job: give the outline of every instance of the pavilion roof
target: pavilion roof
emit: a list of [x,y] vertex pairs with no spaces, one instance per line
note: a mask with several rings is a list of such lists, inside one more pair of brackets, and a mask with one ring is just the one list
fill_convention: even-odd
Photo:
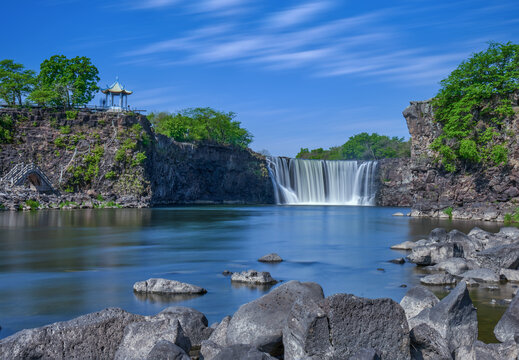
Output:
[[122,94],[129,95],[133,93],[133,91],[126,90],[122,84],[121,85],[117,79],[113,84],[105,89],[102,89],[101,92],[105,94],[111,93],[116,94]]

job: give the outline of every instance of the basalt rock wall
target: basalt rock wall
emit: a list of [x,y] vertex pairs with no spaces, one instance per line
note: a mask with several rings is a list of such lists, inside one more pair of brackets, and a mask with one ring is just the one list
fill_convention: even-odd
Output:
[[59,193],[55,194],[42,194],[23,188],[13,188],[4,183],[0,185],[0,204],[9,209],[24,208],[27,200],[37,200],[44,207],[58,207],[60,203],[76,207],[114,206],[143,207],[158,205],[202,203],[274,203],[273,192],[264,157],[248,149],[205,143],[180,143],[153,132],[146,117],[139,114],[80,111],[76,113],[43,109],[0,109],[0,117],[12,121],[10,130],[12,141],[0,143],[0,177],[4,176],[17,163],[34,163],[45,173]]

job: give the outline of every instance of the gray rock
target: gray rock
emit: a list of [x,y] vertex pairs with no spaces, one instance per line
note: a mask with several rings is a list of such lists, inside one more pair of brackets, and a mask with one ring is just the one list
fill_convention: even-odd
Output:
[[233,359],[248,360],[278,360],[266,353],[260,351],[254,347],[249,345],[243,344],[236,344],[222,349],[212,360],[229,360]]
[[414,247],[412,251],[407,257],[410,262],[420,265],[434,265],[450,258],[457,257],[463,257],[463,248],[457,243],[433,243],[433,244]]
[[403,264],[405,263],[405,259],[403,258],[398,258],[394,259],[388,261],[391,263],[398,264]]
[[370,348],[365,348],[367,349],[361,349],[356,353],[347,360],[379,360],[381,359],[379,355],[374,349]]
[[180,306],[173,306],[165,309],[155,316],[154,318],[158,320],[163,319],[178,319],[185,335],[190,339],[192,346],[200,346],[202,341],[208,339],[214,330],[208,327],[208,321],[204,314],[194,309]]
[[161,340],[155,344],[155,345],[149,353],[146,358],[146,360],[189,360],[191,359],[185,351],[180,347],[166,340]]
[[401,212],[395,212],[397,213],[393,213],[392,216],[396,216],[401,217],[405,215]]
[[451,360],[452,358],[446,340],[435,330],[426,324],[420,324],[412,329],[410,333],[411,345],[411,355],[413,359],[434,360]]
[[437,331],[447,342],[451,352],[463,346],[471,346],[477,338],[478,334],[477,319],[476,309],[474,307],[470,298],[465,282],[461,282],[452,292],[433,307],[425,309],[412,319],[413,328],[419,324],[424,323]]
[[197,286],[172,280],[165,279],[159,278],[152,278],[145,281],[136,282],[133,286],[134,292],[146,293],[169,294],[205,294],[207,290]]
[[[362,349],[367,349],[371,348],[377,351],[382,359],[410,359],[410,346],[409,329],[404,311],[400,305],[390,299],[366,299],[347,294],[336,294],[325,299],[322,303],[322,307],[328,318],[331,344],[333,348],[333,358],[347,358],[354,355]],[[350,333],[352,336],[345,335]]]
[[269,284],[274,284],[278,281],[272,278],[269,272],[260,272],[253,270],[248,270],[238,273],[233,273],[231,277],[231,281],[235,282],[239,282],[251,284],[256,284],[260,285]]
[[158,341],[165,340],[174,344],[182,348],[185,352],[189,352],[191,347],[191,342],[185,335],[178,319],[167,319],[155,320],[153,318],[147,321],[133,323],[127,326],[123,339],[115,355],[115,360],[137,360],[144,359],[152,350]]
[[327,316],[324,310],[315,301],[305,301],[297,300],[294,304],[289,314],[283,333],[284,359],[286,360],[321,359],[327,355],[333,353],[332,345],[330,341],[329,324]]
[[489,269],[476,269],[474,270],[470,270],[460,274],[460,276],[466,279],[471,279],[476,281],[479,282],[498,283],[500,279],[498,275],[493,271]]
[[396,250],[411,250],[416,246],[415,242],[410,241],[406,241],[392,246],[389,248]]
[[500,276],[508,281],[513,282],[519,282],[519,270],[505,269],[500,269]]
[[222,320],[218,325],[211,335],[208,340],[213,342],[223,347],[227,345],[227,341],[226,339],[227,335],[227,331],[231,318],[230,316],[225,316]]
[[419,285],[409,290],[402,299],[400,303],[405,312],[407,319],[413,318],[426,308],[430,308],[439,303],[440,300],[434,295],[431,291],[424,287]]
[[447,241],[449,236],[448,235],[447,231],[443,228],[435,228],[430,232],[429,239],[434,242],[443,242]]
[[498,322],[494,329],[494,333],[496,337],[500,342],[504,342],[514,340],[514,335],[519,332],[519,296],[516,294],[513,298],[509,306],[501,318]]
[[227,329],[227,345],[244,344],[249,344],[269,353],[275,355],[282,350],[282,334],[290,311],[294,303],[299,299],[303,301],[318,301],[324,298],[322,289],[318,284],[309,282],[303,283],[296,281],[289,281],[268,293],[260,298],[241,306],[231,319]]
[[265,255],[258,259],[259,262],[265,262],[270,263],[281,262],[284,260],[276,253],[271,253],[266,255]]
[[426,285],[451,285],[456,283],[456,278],[449,274],[433,274],[425,276],[424,277],[420,279],[420,283]]
[[99,312],[87,314],[66,322],[59,322],[38,328],[20,331],[0,341],[0,359],[86,359],[113,359],[123,337],[125,329],[131,323],[144,320],[143,316],[131,314],[121,309],[115,308],[109,308]]
[[511,244],[509,245],[504,245],[492,247],[480,252],[476,256],[476,261],[481,267],[485,268],[489,268],[498,271],[502,268],[509,269],[517,269],[519,266],[519,244]]
[[222,350],[224,346],[219,345],[209,340],[203,340],[201,346],[200,352],[201,358],[203,360],[211,360],[215,358]]
[[519,352],[517,344],[513,341],[509,341],[502,343],[496,343],[486,344],[480,341],[476,341],[474,345],[475,354],[476,360],[497,360],[512,359],[516,360],[519,356]]
[[519,229],[515,227],[502,227],[498,233],[498,235],[502,235],[502,236],[515,239],[515,240],[519,238]]
[[461,258],[457,257],[459,258],[453,258],[447,259],[439,263],[434,266],[437,270],[445,271],[452,275],[458,275],[463,272],[469,269],[469,266],[466,259]]

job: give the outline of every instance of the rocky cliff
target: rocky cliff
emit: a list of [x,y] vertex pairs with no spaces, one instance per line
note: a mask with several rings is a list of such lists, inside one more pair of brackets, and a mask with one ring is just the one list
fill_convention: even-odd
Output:
[[[403,113],[407,123],[411,137],[411,158],[409,168],[402,169],[403,173],[411,172],[410,192],[412,193],[412,216],[449,217],[448,213],[452,211],[452,218],[482,220],[503,220],[505,214],[513,212],[519,203],[519,148],[517,144],[517,135],[513,135],[508,143],[509,159],[508,165],[491,167],[485,166],[473,167],[469,169],[461,169],[453,173],[444,172],[434,161],[435,154],[430,148],[430,144],[439,134],[441,130],[438,123],[434,122],[434,114],[429,100],[410,103]],[[519,108],[515,106],[516,116],[505,123],[505,131],[510,134],[519,134]]]
[[26,207],[27,200],[35,200],[50,207],[67,206],[77,207],[108,206],[128,206],[137,207],[172,204],[207,203],[273,203],[273,192],[264,157],[247,149],[204,143],[191,144],[177,142],[153,132],[146,117],[138,114],[122,114],[103,112],[64,112],[36,109],[2,109],[0,113],[3,126],[9,133],[11,139],[0,144],[0,176],[4,176],[16,163],[35,163],[49,178],[59,194],[41,194],[21,188],[12,188],[3,184],[0,193],[0,204],[9,208]]

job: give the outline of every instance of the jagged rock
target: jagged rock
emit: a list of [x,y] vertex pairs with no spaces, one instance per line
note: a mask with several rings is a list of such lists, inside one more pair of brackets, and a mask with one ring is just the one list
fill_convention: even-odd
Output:
[[433,274],[425,276],[424,277],[420,279],[420,283],[426,285],[451,285],[456,283],[456,278],[449,274]]
[[380,360],[380,356],[379,355],[374,349],[370,348],[363,348],[365,349],[361,349],[356,353],[347,360]]
[[513,282],[519,282],[519,270],[505,269],[500,269],[500,276],[508,281]]
[[420,313],[424,309],[433,307],[435,305],[440,301],[431,291],[424,287],[419,285],[414,287],[408,291],[402,299],[400,303],[405,312],[406,316],[408,320],[414,317]]
[[[347,357],[355,354],[362,349],[371,348],[379,352],[382,359],[410,359],[410,343],[408,325],[404,311],[401,306],[390,299],[366,299],[347,294],[335,294],[325,299],[321,306],[327,315],[329,326],[331,344],[336,357]],[[345,336],[345,334],[356,334],[353,336]]]
[[451,360],[452,358],[446,340],[435,330],[426,324],[422,323],[412,329],[410,333],[411,345],[411,356],[413,359],[432,360]]
[[249,360],[278,360],[266,353],[260,351],[256,348],[250,345],[244,344],[236,344],[222,349],[212,360],[228,360],[232,359]]
[[59,322],[42,327],[33,329],[23,330],[0,341],[0,359],[83,359],[87,358],[94,359],[113,359],[125,332],[125,328],[131,323],[144,320],[143,316],[132,314],[117,308],[110,308],[101,311],[84,315],[69,321]]
[[486,344],[480,341],[476,341],[474,345],[475,355],[476,360],[502,360],[506,359],[515,360],[519,357],[518,344],[514,341],[509,341],[502,343],[494,343]]
[[406,241],[392,246],[390,248],[394,250],[411,250],[416,246],[415,242],[410,241]]
[[494,333],[496,337],[499,341],[504,342],[514,340],[514,335],[519,332],[519,297],[516,293],[509,306],[501,318],[498,322],[494,329]]
[[283,333],[284,360],[320,359],[333,352],[332,345],[330,342],[329,321],[325,312],[315,301],[305,301],[297,300],[290,311]]
[[267,284],[274,284],[278,281],[272,278],[269,272],[260,272],[253,270],[248,270],[238,273],[233,273],[231,277],[231,281],[236,282],[241,282],[251,284],[256,284],[260,285]]
[[230,316],[225,316],[212,333],[208,340],[213,342],[221,346],[226,346],[227,344],[226,335],[227,337],[227,331],[231,318]]
[[210,340],[205,340],[201,342],[200,356],[201,354],[201,359],[206,360],[211,360],[215,358],[222,350],[224,346],[217,344]]
[[463,248],[459,244],[455,243],[432,243],[434,244],[419,246],[413,248],[411,253],[407,257],[410,262],[420,265],[434,265],[450,258],[457,257],[463,257]]
[[502,268],[509,269],[517,269],[519,266],[519,244],[509,244],[511,245],[494,246],[496,247],[489,248],[477,254],[475,259],[481,267],[485,268],[489,268],[498,271]]
[[398,258],[394,259],[388,261],[391,263],[398,264],[403,264],[405,263],[405,259],[403,258]]
[[460,347],[465,346],[471,346],[477,338],[478,334],[477,319],[476,310],[473,305],[468,292],[465,282],[461,282],[452,292],[433,307],[425,309],[412,319],[413,327],[418,325],[424,323],[437,331],[447,342],[451,352]]
[[178,319],[185,335],[190,339],[192,346],[200,346],[202,341],[208,339],[214,330],[209,328],[207,319],[203,313],[191,308],[179,306],[173,306],[165,309],[155,316],[154,318],[158,320],[163,319]]
[[281,262],[284,260],[276,253],[271,253],[266,255],[265,255],[258,259],[259,262],[265,262],[270,263]]
[[136,282],[133,286],[135,292],[153,293],[164,294],[203,294],[207,293],[207,290],[197,286],[173,280],[164,279],[160,278],[152,278],[145,281]]
[[469,269],[469,267],[466,259],[461,258],[457,257],[459,258],[451,258],[443,261],[435,265],[434,268],[437,270],[445,271],[452,275],[458,275],[463,272]]
[[231,319],[227,329],[227,345],[242,344],[250,344],[257,347],[262,350],[274,355],[280,352],[282,347],[282,333],[286,323],[290,310],[295,302],[299,299],[303,301],[318,301],[324,298],[322,289],[318,284],[310,282],[303,283],[296,281],[289,281],[256,300],[241,306]]
[[152,350],[158,341],[165,340],[174,344],[182,348],[185,352],[189,352],[191,348],[191,342],[185,335],[178,319],[173,319],[169,318],[158,320],[152,319],[146,321],[133,323],[127,326],[123,339],[115,355],[115,360],[137,360],[144,359]]
[[159,340],[152,349],[147,355],[146,360],[191,360],[187,353],[180,347],[166,340]]
[[479,282],[498,283],[500,279],[498,275],[493,271],[489,269],[477,269],[473,270],[469,270],[459,275],[462,277],[466,279],[471,279],[476,281]]

